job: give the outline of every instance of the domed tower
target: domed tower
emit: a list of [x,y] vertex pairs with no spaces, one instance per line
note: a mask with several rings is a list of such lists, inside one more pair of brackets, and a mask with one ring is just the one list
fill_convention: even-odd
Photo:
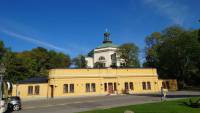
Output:
[[[117,58],[117,53],[116,53],[118,46],[112,43],[111,39],[110,38],[110,34],[107,30],[104,34],[104,39],[101,45],[100,45],[94,49],[94,53],[93,57],[86,57],[86,61],[89,63],[87,63],[89,68],[93,67],[97,68],[98,67],[106,67],[104,68],[120,66],[120,62],[122,62],[118,59]],[[98,65],[98,66],[96,65],[97,63]]]
[[110,34],[107,30],[104,34],[104,39],[102,44],[96,48],[94,50],[94,67],[96,63],[97,65],[97,63],[101,65],[101,67],[107,67],[118,66],[117,60],[116,51],[118,47],[117,45],[113,44],[110,38]]

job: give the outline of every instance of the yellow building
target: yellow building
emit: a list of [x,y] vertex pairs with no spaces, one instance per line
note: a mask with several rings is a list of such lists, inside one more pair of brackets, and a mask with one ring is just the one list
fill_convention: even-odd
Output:
[[153,93],[160,92],[161,86],[170,90],[177,90],[177,84],[176,80],[159,80],[158,77],[157,70],[149,68],[148,69],[144,68],[138,68],[116,69],[106,68],[104,69],[53,69],[49,71],[48,82],[42,82],[44,83],[39,82],[22,84],[15,85],[14,89],[13,94],[14,95],[18,94],[21,98],[37,98],[41,97],[50,98],[62,97],[79,96],[90,96],[99,95],[122,94],[134,94],[149,93]]
[[32,77],[34,78],[30,78],[26,80],[20,81],[17,85],[16,83],[13,87],[12,94],[14,96],[19,96],[23,99],[27,99],[42,98],[47,98],[48,94],[48,78],[46,77]]

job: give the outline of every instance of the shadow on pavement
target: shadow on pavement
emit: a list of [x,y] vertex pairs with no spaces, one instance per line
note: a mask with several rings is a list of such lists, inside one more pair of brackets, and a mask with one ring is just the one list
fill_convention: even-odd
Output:
[[4,113],[13,113],[13,111],[8,110]]

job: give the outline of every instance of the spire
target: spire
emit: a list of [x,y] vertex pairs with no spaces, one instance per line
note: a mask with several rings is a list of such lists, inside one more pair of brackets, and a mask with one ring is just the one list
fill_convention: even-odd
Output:
[[104,39],[103,43],[112,43],[112,41],[110,39],[110,34],[107,29],[107,27],[104,34]]

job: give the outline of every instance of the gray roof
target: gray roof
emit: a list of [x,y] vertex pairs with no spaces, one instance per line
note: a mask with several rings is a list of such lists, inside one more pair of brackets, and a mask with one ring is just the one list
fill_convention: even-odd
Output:
[[21,84],[34,83],[48,83],[48,77],[33,77],[23,80],[22,80],[17,83]]

